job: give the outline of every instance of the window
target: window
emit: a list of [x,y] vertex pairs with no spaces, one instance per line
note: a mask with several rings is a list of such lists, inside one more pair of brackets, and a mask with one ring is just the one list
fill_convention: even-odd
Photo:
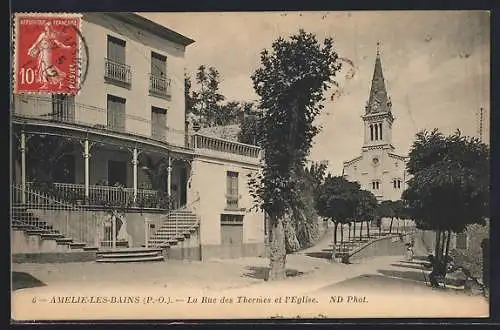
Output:
[[107,128],[113,130],[121,132],[125,132],[125,106],[126,100],[122,98],[111,95],[107,95]]
[[165,77],[166,75],[166,57],[162,55],[155,53],[156,52],[151,52],[151,74],[158,77]]
[[119,64],[126,64],[125,51],[126,42],[123,40],[110,36],[108,36],[107,43],[107,58],[112,61]]
[[399,179],[394,179],[393,182],[393,188],[396,189],[400,189],[401,187],[401,180]]
[[151,51],[151,66],[150,83],[149,90],[152,95],[162,97],[166,97],[170,95],[170,81],[167,77],[166,67],[166,56],[161,55]]
[[130,66],[126,65],[125,48],[126,42],[120,39],[108,35],[107,44],[107,57],[105,63],[105,78],[107,82],[118,83],[119,86],[124,85],[124,87],[128,87],[131,82],[131,73]]
[[379,137],[378,132],[378,127],[380,127],[376,124],[374,125],[375,129],[375,140],[378,140],[378,135]]
[[239,198],[238,189],[238,173],[229,171],[227,173],[227,196],[226,194],[227,206],[229,208],[238,208],[238,202]]
[[375,140],[374,139],[374,129],[373,125],[370,125],[370,133],[371,141]]
[[75,99],[73,95],[61,94],[52,94],[52,119],[63,122],[67,122],[71,123],[74,122],[75,112]]
[[379,128],[379,139],[381,140],[383,139],[382,134],[382,123],[380,123],[378,124]]
[[378,181],[372,181],[372,189],[374,190],[378,190],[380,187],[380,182]]
[[163,141],[166,141],[166,132],[167,128],[166,124],[167,116],[166,118],[167,110],[165,109],[156,107],[152,107],[151,114],[151,130],[152,128],[151,134],[152,138]]

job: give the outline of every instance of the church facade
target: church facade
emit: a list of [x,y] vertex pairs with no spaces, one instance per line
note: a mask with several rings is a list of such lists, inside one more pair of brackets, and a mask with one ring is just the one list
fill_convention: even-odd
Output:
[[364,128],[364,138],[360,156],[343,163],[343,175],[346,180],[360,183],[361,189],[371,191],[379,201],[388,200],[399,200],[405,188],[405,183],[408,179],[406,169],[407,157],[396,153],[392,141],[392,129],[394,122],[392,111],[392,104],[386,88],[382,68],[380,53],[378,49],[377,52],[374,70],[369,98],[362,117]]

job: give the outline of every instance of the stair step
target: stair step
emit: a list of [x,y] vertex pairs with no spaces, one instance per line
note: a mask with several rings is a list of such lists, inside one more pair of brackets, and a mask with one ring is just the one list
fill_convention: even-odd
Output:
[[66,237],[63,237],[56,239],[56,242],[59,243],[72,243],[73,241],[73,239]]
[[83,247],[83,250],[86,251],[98,251],[99,249],[98,247],[94,246],[87,246]]
[[51,240],[50,239],[54,240],[58,238],[63,238],[64,236],[64,235],[56,233],[47,233],[39,235],[43,239]]
[[158,251],[154,251],[134,252],[120,252],[115,252],[98,253],[98,257],[101,258],[122,258],[137,257],[141,257],[158,256],[159,252]]
[[72,242],[74,243],[69,243],[70,248],[75,249],[82,248],[86,246],[86,243],[80,243]]
[[46,230],[36,229],[30,229],[25,231],[27,233],[25,234],[32,235],[38,235],[43,234],[48,232]]
[[147,257],[141,257],[121,258],[113,258],[97,259],[96,262],[103,263],[108,263],[129,262],[137,262],[158,261],[164,261],[164,257],[162,256],[151,256]]

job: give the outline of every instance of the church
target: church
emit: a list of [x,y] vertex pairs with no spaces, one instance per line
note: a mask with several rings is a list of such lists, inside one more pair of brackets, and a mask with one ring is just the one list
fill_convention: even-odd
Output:
[[377,53],[369,98],[362,117],[364,128],[364,138],[360,156],[343,163],[343,175],[346,180],[358,182],[363,190],[371,191],[379,201],[388,200],[399,200],[405,188],[404,183],[408,180],[406,170],[407,157],[396,153],[392,141],[392,128],[394,121],[392,110],[392,104],[385,85],[379,48],[377,44]]

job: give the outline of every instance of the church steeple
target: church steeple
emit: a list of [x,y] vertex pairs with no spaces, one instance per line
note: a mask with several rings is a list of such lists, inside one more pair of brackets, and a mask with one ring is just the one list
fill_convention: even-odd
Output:
[[392,124],[394,120],[391,110],[392,104],[387,92],[381,64],[380,47],[380,43],[377,43],[377,51],[369,98],[365,110],[365,114],[362,116],[365,128],[363,150],[369,150],[373,148],[384,148],[393,149],[392,142]]
[[386,89],[381,62],[380,51],[380,41],[377,44],[377,51],[373,75],[371,84],[371,88],[369,98],[365,110],[365,114],[380,113],[384,113],[388,112],[390,113],[392,105]]

